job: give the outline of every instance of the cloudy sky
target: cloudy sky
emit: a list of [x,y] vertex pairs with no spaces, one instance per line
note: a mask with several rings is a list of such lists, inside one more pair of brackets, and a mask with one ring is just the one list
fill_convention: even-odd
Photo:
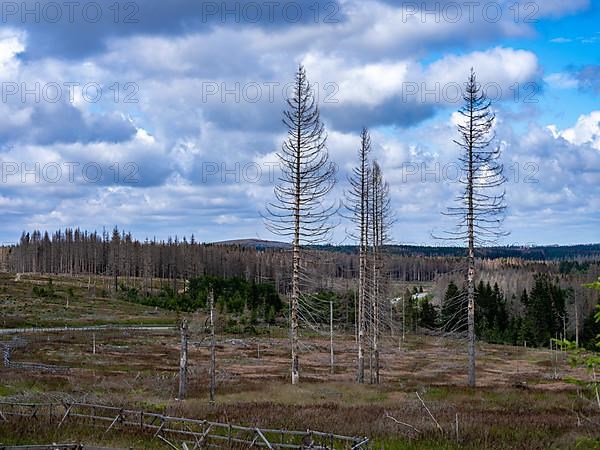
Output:
[[[456,136],[458,92],[472,66],[493,101],[497,117],[495,129],[508,177],[506,229],[512,233],[503,244],[560,244],[600,242],[600,5],[589,0],[557,0],[477,2],[363,0],[254,2],[171,0],[68,3],[27,1],[2,3],[0,29],[0,138],[2,243],[15,242],[23,230],[78,226],[87,230],[117,227],[131,231],[137,238],[193,235],[201,241],[243,238],[271,238],[258,214],[271,197],[277,171],[275,155],[285,134],[281,120],[285,97],[298,64],[304,64],[318,94],[331,158],[340,167],[335,195],[340,196],[355,158],[361,126],[371,128],[375,154],[390,185],[396,220],[393,236],[395,243],[435,244],[430,233],[450,227],[440,212],[451,205],[457,189],[455,165],[460,150],[451,142]],[[334,239],[342,243],[345,232],[342,223]]]

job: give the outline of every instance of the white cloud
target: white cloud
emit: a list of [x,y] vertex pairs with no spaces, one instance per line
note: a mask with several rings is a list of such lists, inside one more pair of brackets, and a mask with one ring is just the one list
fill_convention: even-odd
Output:
[[[347,19],[337,24],[308,24],[280,27],[244,27],[215,24],[202,30],[188,28],[185,33],[122,34],[107,41],[105,51],[82,58],[26,58],[28,35],[23,31],[5,28],[0,33],[0,78],[32,82],[99,82],[109,94],[112,83],[136,82],[140,103],[126,104],[109,100],[96,104],[85,101],[76,89],[74,102],[66,105],[30,105],[17,100],[0,104],[0,134],[13,148],[0,152],[0,161],[99,162],[106,171],[110,164],[136,162],[142,181],[134,186],[111,183],[5,184],[0,204],[10,204],[20,221],[6,229],[38,226],[45,228],[72,225],[94,228],[117,223],[162,235],[203,231],[208,238],[243,237],[264,229],[257,212],[272,195],[272,181],[263,176],[257,184],[229,179],[223,182],[221,173],[207,180],[203,178],[204,163],[218,163],[232,170],[235,164],[258,163],[266,172],[285,134],[280,122],[283,102],[279,91],[274,101],[222,101],[220,93],[207,101],[202,96],[203,83],[225,83],[231,88],[235,83],[275,81],[283,84],[291,81],[297,62],[305,62],[311,80],[323,85],[327,82],[338,83],[337,104],[322,105],[331,157],[340,167],[338,195],[356,156],[359,129],[363,121],[372,120],[373,154],[381,163],[392,190],[394,204],[401,217],[396,229],[398,237],[419,241],[429,240],[429,230],[440,221],[439,211],[451,202],[457,186],[432,181],[432,176],[419,173],[405,181],[405,162],[435,170],[435,164],[455,161],[459,151],[452,142],[456,132],[454,117],[444,111],[450,104],[437,87],[453,82],[461,86],[473,66],[481,83],[497,83],[505,95],[512,95],[511,85],[538,80],[543,72],[535,52],[498,45],[499,38],[533,36],[533,25],[514,21],[508,8],[513,2],[502,2],[504,17],[496,24],[479,18],[470,24],[466,15],[459,23],[415,17],[405,20],[397,3],[371,0],[346,0],[341,3]],[[507,147],[505,154],[510,162],[536,161],[544,175],[539,186],[518,186],[524,194],[513,197],[516,214],[539,205],[557,212],[563,204],[570,215],[574,204],[582,205],[587,215],[596,192],[597,175],[581,168],[588,163],[598,166],[590,147],[599,148],[598,112],[592,112],[567,130],[531,128],[525,136],[509,134],[510,122],[500,130]],[[552,1],[540,4],[540,15],[556,17],[586,7],[587,1]],[[134,129],[130,136],[115,138],[111,125],[105,132],[91,133],[117,117]],[[572,80],[559,73],[546,76],[547,82],[571,87]],[[406,103],[401,100],[408,83],[417,83],[419,92]],[[350,126],[337,125],[333,115],[346,113]],[[71,132],[53,140],[46,129]],[[433,115],[443,110],[443,117]]]
[[343,108],[349,104],[361,104],[372,108],[398,96],[398,102],[406,102],[407,109],[415,101],[422,105],[429,103],[436,104],[459,103],[462,99],[461,91],[472,67],[477,71],[478,81],[490,90],[492,96],[500,98],[511,98],[514,94],[515,84],[523,85],[536,80],[542,74],[536,55],[529,51],[498,47],[487,50],[458,55],[451,54],[435,60],[428,65],[422,65],[413,60],[386,61],[362,64],[358,62],[348,61],[340,57],[330,57],[317,53],[309,53],[304,56],[303,62],[306,66],[310,76],[322,84],[334,78],[339,89],[337,97],[340,103],[331,107]]
[[544,77],[544,81],[552,87],[563,89],[572,89],[578,87],[579,82],[572,74],[564,72],[559,72],[550,74]]
[[540,75],[541,69],[536,55],[532,52],[524,50],[516,50],[512,48],[497,47],[484,51],[478,51],[462,55],[448,55],[439,60],[434,62],[427,68],[426,74],[429,84],[438,82],[442,84],[455,83],[462,85],[468,76],[470,68],[474,68],[479,82],[484,85],[494,83],[499,85],[505,93],[510,91],[510,86],[515,83],[524,83],[533,81]]
[[600,110],[596,110],[586,115],[581,115],[574,126],[561,131],[554,125],[549,126],[550,131],[551,130],[555,137],[561,137],[571,143],[576,145],[589,144],[600,151]]
[[329,57],[321,54],[309,53],[303,57],[303,63],[311,77],[323,84],[330,80],[336,80],[336,84],[339,90],[336,97],[342,105],[349,103],[365,104],[371,106],[377,105],[393,96],[398,95],[402,90],[404,83],[410,80],[409,75],[410,61],[384,61],[377,63],[373,63],[350,65],[343,58]]
[[8,81],[14,81],[14,75],[18,70],[20,66],[20,62],[16,58],[16,56],[23,52],[26,46],[26,33],[21,31],[9,28],[0,29],[0,77]]
[[572,39],[563,37],[558,37],[550,40],[550,42],[555,43],[568,43],[572,42]]

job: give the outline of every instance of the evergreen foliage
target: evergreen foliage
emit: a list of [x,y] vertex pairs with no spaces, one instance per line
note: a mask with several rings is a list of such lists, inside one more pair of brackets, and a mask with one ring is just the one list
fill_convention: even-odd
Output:
[[[553,280],[546,272],[535,276],[530,292],[524,290],[519,298],[525,312],[521,315],[517,314],[509,315],[506,296],[495,283],[493,288],[489,282],[480,281],[475,289],[476,309],[476,332],[478,339],[492,343],[502,343],[516,345],[547,346],[551,339],[562,335],[568,291],[561,288],[558,280]],[[440,318],[440,325],[443,330],[449,332],[466,332],[466,295],[454,282],[450,282],[443,299]],[[584,343],[597,334],[596,329],[600,330],[600,326],[588,318],[585,324],[582,336]]]
[[183,292],[177,292],[169,287],[163,287],[158,294],[142,293],[136,288],[127,288],[124,284],[120,284],[120,297],[125,300],[166,309],[189,312],[207,308],[208,292],[213,288],[217,310],[222,313],[241,315],[248,312],[255,322],[259,317],[267,323],[274,323],[277,314],[283,309],[283,304],[273,284],[250,282],[238,277],[227,278],[215,276],[201,276],[190,280],[188,289]]

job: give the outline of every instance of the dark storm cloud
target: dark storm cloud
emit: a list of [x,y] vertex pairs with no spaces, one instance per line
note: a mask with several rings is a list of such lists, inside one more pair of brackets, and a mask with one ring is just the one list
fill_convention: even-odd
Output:
[[35,143],[42,145],[49,145],[57,143],[69,143],[78,142],[83,144],[93,142],[107,142],[114,143],[128,141],[135,133],[135,129],[131,123],[125,120],[119,114],[95,114],[86,119],[82,116],[80,111],[72,106],[67,106],[57,111],[52,108],[37,108],[32,117],[32,122],[36,124],[35,135]]
[[370,128],[380,126],[393,126],[404,128],[416,125],[434,115],[436,110],[435,105],[423,103],[407,103],[399,97],[394,96],[373,107],[370,107],[363,104],[351,104],[341,107],[323,108],[323,115],[325,119],[333,129],[350,132],[355,132],[365,126]]
[[97,54],[106,49],[107,41],[113,38],[150,34],[168,36],[182,35],[190,32],[199,33],[208,32],[216,26],[236,28],[247,26],[274,29],[304,24],[335,24],[345,20],[345,14],[339,2],[334,0],[320,1],[311,0],[247,1],[134,0],[122,0],[107,2],[84,1],[80,2],[51,2],[36,0],[3,2],[0,10],[2,23],[6,25],[27,30],[30,44],[22,59],[34,59],[48,57],[80,58]]

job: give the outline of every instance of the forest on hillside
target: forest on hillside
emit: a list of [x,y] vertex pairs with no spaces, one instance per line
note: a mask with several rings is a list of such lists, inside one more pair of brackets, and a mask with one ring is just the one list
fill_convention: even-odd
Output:
[[[490,259],[509,258],[515,258],[532,261],[557,261],[576,260],[581,261],[600,260],[600,244],[584,244],[580,245],[528,246],[498,246],[477,248],[478,257]],[[388,254],[407,256],[421,256],[432,257],[439,256],[464,257],[465,247],[428,246],[387,244],[384,248]],[[323,245],[316,248],[333,252],[356,253],[357,247],[353,245]]]
[[[63,274],[103,276],[107,281],[107,288],[125,299],[171,309],[189,311],[205,305],[207,279],[214,281],[216,289],[217,303],[222,310],[248,319],[271,322],[285,310],[272,295],[277,292],[284,300],[289,293],[290,268],[288,262],[290,250],[285,248],[257,248],[246,245],[219,245],[199,243],[193,237],[160,241],[152,240],[138,241],[130,235],[115,228],[110,234],[68,229],[49,234],[38,231],[24,233],[16,246],[3,248],[3,265],[15,273]],[[593,325],[589,319],[598,300],[596,292],[582,288],[583,284],[600,277],[600,264],[597,258],[589,257],[580,249],[579,259],[531,260],[520,258],[493,258],[477,259],[479,312],[487,321],[479,321],[478,335],[490,341],[507,342],[527,341],[544,343],[547,336],[536,338],[527,330],[532,319],[539,315],[524,298],[535,290],[540,276],[546,276],[546,286],[556,286],[562,296],[562,307],[557,308],[553,325],[543,328],[554,332],[565,328],[568,336],[573,334],[575,325],[575,301],[579,310],[582,330],[586,321]],[[406,327],[448,330],[451,307],[443,300],[449,298],[449,290],[461,288],[464,259],[458,256],[429,256],[388,251],[383,252],[383,271],[389,298],[405,298]],[[308,252],[314,291],[324,299],[333,299],[338,322],[349,329],[354,325],[354,305],[359,265],[357,248],[348,246],[336,251],[336,247],[314,248]],[[269,307],[256,308],[250,289],[274,290],[270,294]],[[420,286],[427,294],[427,302],[416,301],[411,297]],[[497,318],[486,310],[486,304],[497,305],[501,310]],[[148,287],[158,278],[164,288],[155,293]],[[548,309],[542,301],[538,312]],[[399,311],[391,311],[395,316],[394,322],[398,321]],[[495,301],[485,300],[494,295]],[[555,319],[562,314],[564,321]],[[321,315],[327,317],[325,309]]]

